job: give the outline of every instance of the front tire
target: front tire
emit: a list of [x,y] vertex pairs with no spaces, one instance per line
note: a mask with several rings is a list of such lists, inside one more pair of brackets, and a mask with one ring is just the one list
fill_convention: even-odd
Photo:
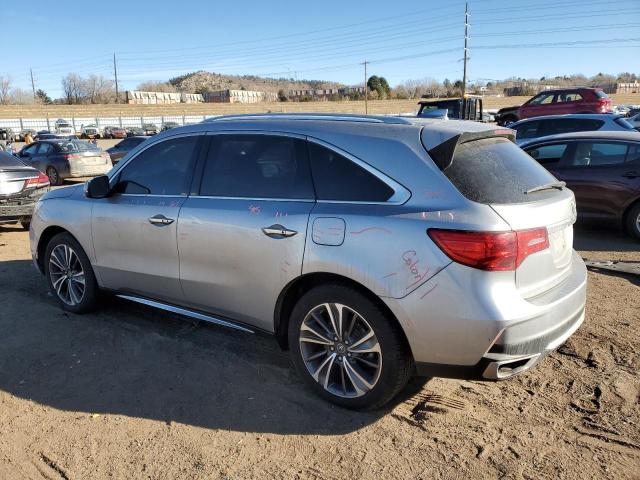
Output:
[[293,309],[289,323],[288,339],[294,365],[307,384],[319,395],[330,402],[350,409],[371,410],[382,407],[403,389],[412,375],[413,363],[403,335],[393,319],[366,296],[345,285],[329,284],[314,288],[301,297]]
[[626,229],[629,234],[635,238],[640,240],[640,202],[630,209],[626,217]]
[[45,274],[50,291],[64,310],[79,314],[88,312],[96,308],[98,297],[98,287],[90,261],[79,243],[69,233],[60,233],[52,238],[46,248],[44,262]]

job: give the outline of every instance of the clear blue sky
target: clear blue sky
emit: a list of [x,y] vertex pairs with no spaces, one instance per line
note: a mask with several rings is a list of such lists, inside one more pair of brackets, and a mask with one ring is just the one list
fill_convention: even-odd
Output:
[[[198,0],[157,0],[144,6],[141,2],[92,3],[57,0],[53,9],[49,1],[35,0],[27,7],[17,2],[3,2],[0,42],[3,47],[0,75],[11,76],[16,87],[30,88],[29,70],[32,66],[37,88],[44,88],[52,97],[60,96],[60,78],[68,72],[113,76],[112,54],[116,52],[121,90],[129,89],[146,80],[158,80],[200,69],[231,74],[249,74],[332,80],[352,84],[363,81],[362,60],[370,60],[369,73],[385,76],[392,86],[408,79],[434,77],[440,80],[462,78],[464,0],[338,2],[333,0],[314,2],[257,1],[225,2]],[[512,76],[535,77],[581,73],[585,74],[631,72],[640,73],[640,0],[546,0],[532,1],[470,0],[469,80],[500,79]]]

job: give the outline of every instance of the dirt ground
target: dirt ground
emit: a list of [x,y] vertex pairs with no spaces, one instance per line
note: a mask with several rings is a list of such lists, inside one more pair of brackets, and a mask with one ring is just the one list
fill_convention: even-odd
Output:
[[[114,299],[107,299],[99,312],[82,317],[62,312],[47,291],[44,280],[31,264],[27,233],[12,225],[0,229],[0,478],[88,479],[93,478],[331,479],[354,478],[377,479],[489,478],[540,479],[640,478],[640,277],[589,273],[587,321],[567,343],[531,371],[508,381],[492,383],[435,379],[414,382],[386,411],[356,414],[325,403],[306,389],[295,373],[286,352],[281,352],[272,338],[234,332]],[[640,261],[640,245],[615,232],[576,230],[576,246],[587,259]]]

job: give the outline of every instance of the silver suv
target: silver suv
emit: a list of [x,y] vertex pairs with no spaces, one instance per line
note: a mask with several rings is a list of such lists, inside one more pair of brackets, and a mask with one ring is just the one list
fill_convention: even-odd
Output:
[[30,231],[33,258],[64,310],[83,314],[95,307],[99,291],[109,291],[122,298],[248,332],[269,332],[288,350],[299,373],[320,396],[348,408],[378,408],[395,396],[413,374],[501,380],[527,370],[568,338],[584,320],[586,269],[572,247],[575,204],[573,194],[513,143],[513,131],[472,122],[390,117],[283,115],[229,116],[162,132],[134,149],[106,176],[94,178],[85,185],[51,191],[37,205]]

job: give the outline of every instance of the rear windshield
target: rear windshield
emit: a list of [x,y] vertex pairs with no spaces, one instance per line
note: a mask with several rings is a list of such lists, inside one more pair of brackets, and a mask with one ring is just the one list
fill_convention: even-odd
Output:
[[604,91],[600,90],[596,90],[595,93],[598,98],[608,98],[608,96]]
[[71,141],[66,141],[56,142],[59,149],[63,152],[74,152],[93,151],[97,151],[100,149],[94,145],[87,142],[70,140]]
[[553,176],[522,150],[510,141],[503,138],[489,138],[465,143],[457,147],[451,165],[443,171],[446,176],[467,199],[480,203],[494,204],[525,203],[551,197],[559,191],[556,190],[544,190],[531,195],[524,192],[533,188],[557,182]]
[[631,130],[635,130],[634,126],[627,120],[623,117],[618,117],[614,119],[616,123],[626,129]]

